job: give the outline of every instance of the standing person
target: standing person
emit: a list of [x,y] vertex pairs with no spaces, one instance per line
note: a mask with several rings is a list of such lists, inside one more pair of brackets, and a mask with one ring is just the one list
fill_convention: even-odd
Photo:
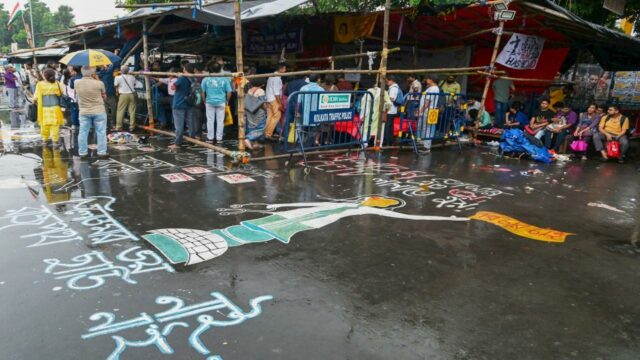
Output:
[[507,79],[499,78],[495,80],[494,79],[492,87],[494,95],[494,100],[495,122],[496,127],[501,128],[503,127],[505,120],[504,118],[509,108],[509,102],[511,95],[511,93],[515,91],[515,87],[513,81]]
[[392,145],[394,142],[394,123],[395,119],[398,115],[398,107],[402,105],[402,91],[397,83],[394,75],[388,75],[386,81],[388,88],[388,93],[393,105],[387,112],[386,120],[384,126],[384,145]]
[[339,90],[337,86],[335,84],[335,78],[334,76],[329,74],[325,76],[323,85],[322,86],[325,91],[337,91]]
[[442,83],[440,88],[443,93],[450,94],[458,94],[462,92],[462,89],[460,84],[456,81],[456,77],[452,75],[449,75],[446,80],[446,81]]
[[[423,79],[427,88],[424,95],[421,99],[419,107],[422,119],[419,123],[418,135],[424,135],[423,138],[424,153],[429,153],[432,143],[431,138],[435,137],[436,125],[431,125],[427,124],[428,114],[429,116],[429,110],[433,110],[438,109],[438,105],[440,98],[440,90],[434,77],[429,75]],[[420,124],[424,130],[420,131]]]
[[37,84],[38,80],[38,78],[33,68],[33,64],[32,63],[28,63],[26,64],[25,65],[25,73],[27,81],[25,85],[28,85],[31,93],[35,93],[35,88]]
[[[265,137],[269,140],[274,140],[274,131],[280,120],[282,115],[281,110],[283,107],[282,101],[283,87],[282,77],[278,76],[273,76],[268,78],[266,90],[266,101],[268,102],[267,115],[267,123],[265,131]],[[276,72],[277,73],[281,74],[286,72],[286,64],[280,63]]]
[[409,93],[416,93],[421,94],[422,92],[422,83],[417,79],[416,75],[411,74],[413,75],[408,75],[406,79],[407,82],[409,87],[408,90]]
[[219,75],[217,76],[207,77],[203,80],[202,85],[203,98],[205,98],[207,123],[207,139],[211,142],[219,142],[223,140],[224,130],[225,111],[232,94],[232,89],[229,77],[223,77],[219,76],[222,72],[222,68],[220,64],[216,62],[211,65],[209,70],[212,75]]
[[59,146],[59,127],[64,124],[64,118],[61,107],[62,89],[61,85],[55,78],[55,71],[48,69],[44,72],[45,80],[38,83],[34,95],[34,102],[38,108],[38,123],[41,128],[41,134],[44,144],[51,138],[53,147],[56,148]]
[[130,122],[129,131],[133,131],[135,128],[136,106],[136,100],[135,90],[136,80],[134,76],[129,74],[129,70],[128,66],[121,66],[121,74],[116,77],[114,81],[114,85],[116,93],[119,97],[118,99],[117,114],[115,130],[118,131],[122,131],[123,123],[125,115],[128,110]]
[[338,75],[337,79],[337,83],[336,85],[339,91],[353,91],[354,88],[352,83],[347,81],[346,80],[344,75]]
[[67,85],[67,95],[71,97],[72,101],[71,110],[70,108],[72,125],[75,129],[79,129],[80,125],[79,118],[79,109],[77,93],[75,90],[75,82],[83,77],[79,67],[69,66],[70,70],[71,76]]
[[185,123],[190,124],[193,122],[193,107],[187,100],[190,94],[192,84],[190,78],[194,73],[194,66],[190,63],[185,63],[182,71],[184,75],[180,76],[172,86],[175,92],[173,99],[172,109],[176,138],[174,143],[168,147],[171,149],[176,149],[181,146],[182,146],[185,126]]
[[10,65],[5,68],[4,80],[5,78],[5,87],[8,98],[9,104],[9,108],[19,108],[18,101],[18,79],[15,73],[16,69]]
[[115,81],[114,76],[115,65],[113,64],[103,68],[101,71],[98,72],[100,80],[104,83],[107,97],[105,103],[106,109],[108,116],[108,128],[111,129],[116,123],[118,101],[115,88],[114,81]]
[[88,138],[91,127],[93,127],[97,136],[98,155],[101,159],[108,157],[107,150],[106,130],[107,124],[107,115],[105,107],[105,100],[107,97],[104,83],[98,79],[95,68],[85,66],[81,68],[82,78],[74,82],[74,86],[78,97],[80,128],[78,138],[78,153],[81,159],[85,159],[88,155]]
[[600,152],[602,156],[602,161],[608,161],[608,155],[603,143],[606,139],[606,142],[617,141],[621,144],[620,156],[618,160],[619,163],[624,163],[624,158],[629,146],[627,134],[629,127],[629,119],[620,113],[620,108],[616,105],[611,105],[608,107],[607,116],[602,117],[599,123],[599,131],[593,138],[596,150]]

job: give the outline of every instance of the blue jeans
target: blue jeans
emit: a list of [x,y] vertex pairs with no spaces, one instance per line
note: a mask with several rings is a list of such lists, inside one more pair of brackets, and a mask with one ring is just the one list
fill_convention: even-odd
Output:
[[106,130],[107,122],[107,116],[106,112],[100,114],[80,115],[79,119],[80,123],[80,127],[78,139],[78,146],[79,150],[78,152],[80,156],[86,156],[88,153],[88,140],[89,132],[92,126],[95,128],[98,146],[98,155],[107,155],[107,149]]
[[503,128],[504,127],[505,119],[505,115],[509,110],[509,103],[507,102],[502,102],[494,101],[495,113],[495,126],[499,128]]
[[173,116],[176,137],[175,141],[175,145],[179,146],[183,144],[183,139],[184,133],[185,123],[189,124],[193,124],[193,107],[189,107],[185,109],[178,109],[174,108],[172,112]]

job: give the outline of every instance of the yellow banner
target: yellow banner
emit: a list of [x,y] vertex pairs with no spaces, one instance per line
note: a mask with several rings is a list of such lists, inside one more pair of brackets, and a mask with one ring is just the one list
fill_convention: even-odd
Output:
[[484,211],[480,211],[471,217],[471,219],[487,222],[498,226],[516,235],[527,238],[540,241],[560,243],[565,242],[567,236],[574,234],[546,228],[541,228],[527,224],[516,219],[497,213]]
[[432,125],[433,125],[438,123],[439,115],[439,109],[429,109],[427,119],[427,124]]
[[355,16],[336,16],[334,19],[334,40],[339,43],[350,43],[359,38],[370,36],[376,24],[377,14],[371,14],[373,15]]

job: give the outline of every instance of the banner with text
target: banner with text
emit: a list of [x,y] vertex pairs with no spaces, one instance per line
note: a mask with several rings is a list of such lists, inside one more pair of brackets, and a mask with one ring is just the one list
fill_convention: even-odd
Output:
[[545,39],[540,37],[514,33],[497,58],[496,62],[512,69],[535,69],[543,49]]
[[287,54],[297,54],[303,52],[303,33],[302,29],[287,32],[267,35],[257,34],[249,34],[247,37],[247,41],[245,46],[247,54],[254,55],[267,55],[280,54],[284,48]]

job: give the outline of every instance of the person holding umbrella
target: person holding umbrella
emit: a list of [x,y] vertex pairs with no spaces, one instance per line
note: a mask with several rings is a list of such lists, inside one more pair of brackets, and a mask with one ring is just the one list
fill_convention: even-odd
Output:
[[107,97],[105,87],[103,82],[99,80],[96,74],[96,66],[107,66],[112,64],[112,60],[117,61],[121,60],[115,54],[101,50],[84,50],[69,54],[59,61],[62,63],[72,66],[82,66],[81,70],[82,78],[75,81],[74,86],[78,99],[80,128],[78,138],[78,153],[81,159],[86,159],[88,155],[88,138],[91,127],[94,127],[96,133],[98,146],[97,152],[100,158],[104,158],[108,157],[107,150],[106,127],[107,129],[107,115],[105,105],[105,101]]

